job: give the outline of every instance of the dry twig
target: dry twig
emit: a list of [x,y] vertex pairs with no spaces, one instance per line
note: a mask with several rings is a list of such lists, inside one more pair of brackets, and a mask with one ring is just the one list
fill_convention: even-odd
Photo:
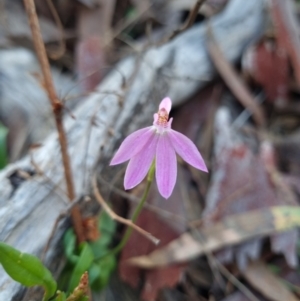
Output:
[[194,24],[196,18],[199,11],[199,10],[206,0],[197,0],[197,1],[191,11],[187,19],[183,25],[183,26],[173,31],[170,36],[169,36],[165,38],[160,42],[157,44],[161,45],[171,40],[178,35],[186,30]]
[[62,57],[66,51],[66,44],[64,34],[64,30],[63,25],[61,21],[60,17],[52,1],[53,0],[48,0],[46,1],[50,10],[54,20],[60,32],[61,37],[60,37],[58,49],[54,52],[49,53],[49,56],[54,60],[56,60]]
[[151,241],[156,245],[158,245],[160,241],[160,240],[155,237],[150,233],[144,230],[135,224],[130,220],[122,217],[116,214],[106,203],[100,193],[97,187],[96,178],[94,175],[92,182],[94,195],[95,195],[96,199],[105,211],[112,219],[117,221],[135,230],[145,237]]
[[253,113],[253,117],[256,122],[259,126],[265,126],[265,118],[261,109],[254,99],[246,86],[234,69],[226,59],[223,54],[220,48],[215,40],[213,34],[212,29],[208,24],[207,33],[207,45],[208,51],[216,68],[222,77],[225,82],[234,94],[244,107],[246,107],[249,111]]
[[[208,250],[209,251],[205,251],[205,254],[207,258],[212,270],[214,274],[218,271],[225,277],[226,277],[229,282],[231,283],[245,295],[249,300],[254,301],[259,301],[259,299],[252,293],[250,289],[248,289],[246,285],[245,285],[236,277],[214,256],[212,252]],[[205,242],[202,235],[198,229],[194,226],[192,226],[193,232],[196,235],[199,242],[204,244]],[[218,279],[216,274],[216,279]]]
[[[67,146],[67,140],[65,131],[63,125],[63,105],[57,97],[53,82],[49,63],[46,52],[45,46],[42,39],[39,23],[35,7],[34,0],[24,0],[24,3],[32,33],[34,45],[35,47],[43,75],[43,84],[48,95],[49,100],[51,103],[55,119],[56,127],[57,128],[63,164],[68,195],[70,202],[75,198],[75,192],[73,180]],[[81,242],[85,240],[82,224],[82,218],[78,206],[74,206],[71,211],[71,214],[74,228],[77,236],[78,242]]]
[[72,209],[76,206],[78,206],[78,203],[84,198],[81,196],[69,203],[67,207],[64,211],[60,213],[56,219],[52,229],[49,237],[41,255],[41,260],[44,261],[46,254],[54,237],[56,231],[58,227],[61,220],[67,216]]

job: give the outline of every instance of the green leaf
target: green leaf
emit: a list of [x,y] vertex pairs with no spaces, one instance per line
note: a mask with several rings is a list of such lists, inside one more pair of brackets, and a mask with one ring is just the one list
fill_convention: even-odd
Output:
[[8,130],[4,125],[0,123],[0,169],[4,168],[7,164],[8,162],[7,145],[7,138]]
[[72,292],[78,284],[83,273],[89,269],[94,259],[94,255],[91,248],[88,244],[89,243],[83,242],[80,246],[81,251],[78,260],[74,269],[72,273],[68,288],[68,292]]
[[108,247],[110,244],[113,238],[116,228],[116,224],[107,213],[103,211],[100,215],[99,218],[99,226],[100,236],[98,240],[90,243],[90,245],[93,251],[95,258],[100,258],[107,254],[108,252]]
[[101,271],[100,266],[95,262],[93,262],[89,270],[89,280],[92,287],[93,282],[94,283],[99,278]]
[[[115,270],[116,266],[116,257],[113,255],[106,255],[105,258],[93,263],[92,270],[88,273],[91,275],[90,279],[91,287],[95,290],[100,290],[104,288],[107,284],[113,271]],[[93,267],[93,266],[97,264],[97,271],[95,267]],[[94,275],[91,273],[95,273]],[[92,278],[93,275],[93,280]]]
[[63,242],[64,250],[66,256],[69,262],[70,262],[75,265],[77,262],[79,257],[76,254],[76,237],[73,229],[71,228],[67,230],[63,238]]
[[25,253],[23,253],[8,245],[0,241],[0,262],[6,272],[11,278],[25,286],[29,287],[37,285],[44,287],[45,291],[44,300],[48,300],[55,293],[57,285],[50,272],[42,263],[38,258],[32,255]]
[[107,246],[110,243],[113,236],[115,232],[116,228],[116,223],[113,219],[112,221],[111,217],[104,211],[103,210],[99,217],[99,228],[101,235],[105,234],[108,238],[109,236],[109,241],[106,242]]

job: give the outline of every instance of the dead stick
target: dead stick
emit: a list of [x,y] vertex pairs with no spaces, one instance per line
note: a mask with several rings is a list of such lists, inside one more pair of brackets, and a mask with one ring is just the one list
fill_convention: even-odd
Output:
[[266,123],[265,117],[263,112],[260,106],[256,102],[252,96],[249,90],[232,66],[225,57],[216,41],[214,36],[212,27],[208,23],[207,32],[207,46],[208,52],[217,70],[220,74],[225,82],[232,92],[244,107],[248,109],[253,115],[254,119],[259,126],[264,127]]
[[[63,105],[57,97],[53,82],[49,64],[44,43],[42,39],[39,23],[35,7],[34,0],[24,0],[24,3],[32,33],[33,40],[36,51],[43,74],[44,86],[52,106],[54,116],[60,144],[63,164],[68,195],[70,202],[75,198],[75,193],[69,157],[67,147],[67,140],[63,125]],[[78,206],[74,206],[71,213],[73,224],[77,237],[79,243],[85,240],[82,225],[82,218]]]
[[169,36],[165,38],[159,43],[158,44],[160,45],[165,43],[171,40],[175,37],[181,33],[186,30],[194,24],[196,18],[199,11],[199,10],[206,0],[198,0],[195,4],[191,11],[187,19],[183,25],[183,26],[173,31],[170,36]]
[[96,178],[94,175],[92,182],[94,195],[99,203],[105,211],[112,219],[117,221],[135,230],[145,237],[151,241],[156,245],[158,245],[160,241],[160,240],[155,237],[150,233],[144,230],[135,224],[130,220],[122,217],[116,214],[106,203],[100,193],[97,187]]

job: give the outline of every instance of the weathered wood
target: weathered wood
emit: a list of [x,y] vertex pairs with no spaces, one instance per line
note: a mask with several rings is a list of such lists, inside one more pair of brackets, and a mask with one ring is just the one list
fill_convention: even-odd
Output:
[[[74,113],[76,120],[67,117],[65,123],[68,134],[70,152],[77,196],[90,191],[84,187],[84,179],[88,179],[98,161],[101,148],[101,159],[99,163],[99,170],[103,170],[112,155],[116,145],[122,136],[151,121],[153,113],[162,97],[168,95],[172,98],[175,104],[179,104],[194,93],[208,81],[212,79],[215,73],[205,48],[206,30],[206,24],[201,24],[190,29],[160,48],[152,48],[138,58],[130,57],[121,62],[117,66],[100,85],[96,91],[82,101]],[[65,209],[66,205],[62,199],[64,186],[63,173],[59,148],[55,132],[44,142],[43,146],[34,152],[34,160],[51,181],[44,177],[36,175],[21,182],[15,189],[7,177],[17,169],[26,170],[33,170],[29,157],[10,165],[0,173],[0,240],[8,243],[23,251],[36,254],[40,252],[48,238],[55,220],[61,211]],[[246,46],[253,41],[261,36],[264,29],[265,9],[263,0],[248,1],[240,0],[231,0],[225,10],[211,20],[216,39],[225,55],[231,61],[238,59]],[[0,300],[10,300],[21,289],[0,269]],[[97,126],[93,126],[89,135],[91,119],[95,113]],[[48,259],[56,252],[54,244],[49,253]],[[113,136],[110,129],[114,130]],[[87,152],[86,147],[89,141]]]

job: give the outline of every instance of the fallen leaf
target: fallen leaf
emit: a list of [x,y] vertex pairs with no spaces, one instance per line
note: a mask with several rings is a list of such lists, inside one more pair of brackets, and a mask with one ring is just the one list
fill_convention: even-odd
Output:
[[[143,285],[142,296],[143,299],[149,301],[155,300],[159,290],[165,287],[172,287],[177,284],[182,276],[184,266],[174,266],[150,270],[145,272],[137,267],[134,267],[127,264],[127,259],[137,255],[147,254],[155,249],[155,246],[148,240],[138,234],[133,232],[126,246],[122,252],[119,267],[119,273],[122,279],[133,287],[138,287],[143,274],[145,278],[145,281]],[[178,234],[164,222],[159,219],[153,212],[144,209],[138,219],[136,224],[152,234],[157,236],[161,241],[161,246],[165,245],[174,239],[178,237]]]
[[271,0],[271,8],[272,16],[274,21],[278,43],[282,51],[284,51],[289,55],[298,85],[300,85],[300,51],[299,53],[300,45],[300,38],[299,23],[296,18],[295,12],[294,5],[293,1],[289,0],[281,1],[283,0]]
[[105,64],[105,56],[102,41],[99,36],[90,36],[78,42],[76,49],[76,65],[80,88],[85,92],[89,92],[95,89],[100,82],[103,77],[104,73],[102,68]]
[[243,273],[244,276],[250,284],[269,300],[276,301],[281,301],[285,300],[294,301],[300,301],[294,294],[290,292],[280,279],[267,268],[266,264],[261,261],[257,261],[248,265],[247,269]]
[[[260,151],[260,155],[262,158],[272,184],[275,190],[277,200],[280,200],[279,203],[287,205],[293,206],[298,204],[297,197],[291,187],[284,179],[281,173],[277,169],[276,165],[275,152],[273,145],[268,141],[264,140],[261,144]],[[298,266],[298,258],[296,252],[297,245],[298,239],[298,232],[294,230],[295,231],[289,231],[289,233],[278,234],[271,237],[271,247],[273,251],[279,253],[283,253],[289,266],[294,267]]]
[[88,1],[92,8],[81,6],[78,9],[78,22],[77,26],[79,39],[76,48],[76,67],[79,79],[79,83],[84,91],[89,92],[93,90],[100,82],[107,70],[106,66],[107,50],[109,47],[112,29],[111,27],[115,4],[115,0],[102,1],[100,0],[96,0],[92,1]]
[[300,207],[278,206],[276,207],[271,207],[245,212],[247,213],[237,214],[225,217],[222,221],[215,223],[208,227],[199,228],[194,234],[185,233],[175,240],[170,243],[165,247],[155,251],[146,256],[142,256],[131,258],[127,261],[132,265],[148,269],[170,265],[176,263],[180,263],[188,261],[208,252],[212,252],[220,249],[226,246],[231,246],[256,237],[261,237],[300,226]]
[[[215,129],[214,164],[212,170],[212,176],[206,199],[206,205],[203,215],[203,223],[207,226],[211,225],[229,215],[235,214],[261,208],[282,205],[289,205],[294,206],[298,205],[296,196],[287,185],[284,186],[282,182],[281,177],[275,166],[275,157],[273,146],[265,141],[260,148],[255,141],[255,137],[248,136],[248,143],[231,124],[230,118],[228,109],[219,109],[215,119]],[[234,250],[228,249],[224,249],[217,255],[222,262],[230,262],[236,257],[239,268],[244,269],[247,264],[248,258],[253,259],[257,259],[260,254],[262,240],[256,239],[246,244],[235,247]],[[271,237],[271,244],[272,248],[275,252],[284,254],[290,266],[294,267],[297,263],[296,249],[297,235],[297,231],[288,231],[290,232],[277,235]]]
[[264,88],[267,98],[270,102],[274,102],[279,106],[285,105],[287,101],[289,78],[289,64],[287,54],[279,48],[276,40],[267,39],[254,46],[247,49],[247,50],[243,57],[243,71],[250,75],[254,80]]

